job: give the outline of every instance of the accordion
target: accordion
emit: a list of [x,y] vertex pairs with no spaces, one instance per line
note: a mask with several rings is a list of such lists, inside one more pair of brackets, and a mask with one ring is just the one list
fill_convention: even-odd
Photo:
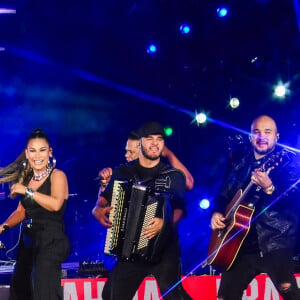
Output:
[[[170,237],[173,227],[172,223],[173,215],[170,205],[170,195],[166,193],[151,192],[148,188],[142,185],[132,184],[127,181],[120,181],[114,180],[111,205],[112,208],[109,215],[109,219],[113,226],[107,230],[104,253],[110,255],[115,255],[122,259],[131,260],[138,259],[151,262],[158,260],[163,249]],[[149,221],[155,217],[159,217],[163,219],[163,226],[159,234],[152,239],[148,239],[142,235],[143,227],[147,226]]]

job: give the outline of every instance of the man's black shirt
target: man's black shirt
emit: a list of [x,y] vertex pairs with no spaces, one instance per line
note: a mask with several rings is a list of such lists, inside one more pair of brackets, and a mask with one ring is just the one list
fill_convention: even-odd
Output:
[[168,193],[172,195],[171,205],[172,209],[181,209],[186,215],[185,198],[186,191],[185,182],[185,177],[183,173],[179,170],[175,169],[164,163],[160,161],[155,167],[151,168],[146,168],[140,165],[138,159],[136,161],[126,164],[120,166],[113,171],[112,177],[109,183],[105,190],[101,195],[110,203],[111,201],[114,182],[116,180],[126,180],[141,184],[151,188],[156,192],[163,192]]

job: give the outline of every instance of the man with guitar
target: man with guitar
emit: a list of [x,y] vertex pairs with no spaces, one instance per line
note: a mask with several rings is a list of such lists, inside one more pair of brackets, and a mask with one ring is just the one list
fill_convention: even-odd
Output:
[[238,300],[242,299],[243,292],[254,277],[260,273],[267,273],[270,277],[283,299],[293,300],[300,299],[300,293],[294,276],[292,258],[297,236],[299,209],[299,193],[298,189],[299,173],[295,161],[295,154],[280,147],[277,143],[279,135],[275,121],[270,116],[262,115],[255,119],[251,126],[250,142],[252,149],[242,157],[240,161],[233,163],[227,172],[219,194],[215,200],[215,206],[211,221],[213,231],[209,249],[208,263],[223,269],[218,295],[219,300]]

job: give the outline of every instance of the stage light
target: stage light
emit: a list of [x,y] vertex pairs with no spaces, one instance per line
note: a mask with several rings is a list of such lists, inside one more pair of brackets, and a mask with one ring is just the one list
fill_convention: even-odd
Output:
[[290,88],[289,90],[290,82],[283,83],[282,81],[279,81],[277,85],[275,87],[274,85],[273,94],[273,98],[279,102],[285,103],[286,97],[290,95],[291,93]]
[[219,7],[217,9],[217,13],[218,17],[222,18],[226,17],[228,13],[228,9],[224,6]]
[[181,34],[186,35],[190,33],[191,29],[190,25],[185,23],[184,25],[183,23],[180,27],[180,30]]
[[274,89],[274,96],[280,98],[284,98],[286,95],[286,86],[283,84],[278,84]]
[[0,14],[16,14],[16,9],[6,8],[0,8]]
[[164,128],[164,132],[166,136],[171,136],[173,132],[173,131],[172,127],[168,127],[170,126]]
[[200,124],[202,124],[206,122],[207,120],[207,115],[204,113],[198,113],[195,118],[197,123]]
[[229,104],[232,109],[235,109],[239,107],[240,103],[239,99],[235,97],[234,97],[230,99]]
[[251,59],[251,63],[254,64],[256,61],[257,63],[258,57],[256,56]]
[[155,44],[151,44],[149,45],[148,45],[147,49],[147,53],[151,55],[154,55],[157,51],[157,46]]
[[0,51],[5,51],[5,48],[4,47],[0,47]]
[[208,209],[210,206],[210,201],[208,199],[204,198],[205,199],[200,200],[199,205],[201,209]]

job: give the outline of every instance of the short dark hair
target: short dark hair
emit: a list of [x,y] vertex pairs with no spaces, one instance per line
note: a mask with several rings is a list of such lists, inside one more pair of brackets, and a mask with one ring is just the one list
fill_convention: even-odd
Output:
[[140,137],[137,131],[131,131],[128,136],[128,139],[131,140],[139,140],[140,138]]

